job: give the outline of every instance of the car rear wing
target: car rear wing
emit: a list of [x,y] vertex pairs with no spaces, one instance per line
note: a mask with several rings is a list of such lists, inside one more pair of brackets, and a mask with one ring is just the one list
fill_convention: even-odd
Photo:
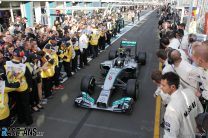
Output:
[[120,48],[125,47],[135,47],[135,55],[137,55],[137,42],[135,41],[130,41],[122,40],[120,43]]

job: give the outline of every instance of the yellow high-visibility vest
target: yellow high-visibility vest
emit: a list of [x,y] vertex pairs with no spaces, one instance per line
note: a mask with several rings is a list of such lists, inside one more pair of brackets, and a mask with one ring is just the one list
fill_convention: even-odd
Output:
[[8,103],[9,99],[8,98],[8,94],[4,92],[4,101],[3,102],[2,100],[2,93],[0,93],[0,104],[2,104],[2,101],[3,103],[4,106],[1,108],[0,109],[0,120],[7,119],[5,118],[9,117],[10,112]]
[[[62,53],[58,55],[62,60],[64,56],[64,52],[63,52]],[[62,44],[60,48],[61,50],[64,51],[65,47],[66,46]]]
[[93,34],[92,33],[90,43],[93,47],[94,46],[98,45],[99,35]]
[[[11,73],[13,72],[7,71],[6,71],[7,73],[7,78],[10,83],[18,82],[20,83],[20,87],[18,88],[13,88],[5,87],[5,92],[13,92],[11,91],[23,92],[27,90],[28,89],[28,85],[26,80],[25,75],[23,72],[17,75],[18,76],[13,76],[15,75]],[[6,65],[4,65],[5,69],[6,69]],[[19,76],[21,77],[18,77]]]
[[[47,64],[47,69],[45,70],[41,70],[41,73],[40,74],[42,78],[49,78],[54,76],[55,72],[55,61],[54,59],[54,64],[50,64],[49,62],[44,63]],[[53,59],[52,56],[53,55],[51,55],[47,53],[46,54],[45,56],[49,55],[48,56],[51,58],[49,59]]]
[[46,78],[53,77],[55,73],[55,66],[50,64],[49,62],[48,64],[48,69],[46,70],[41,70],[41,76],[42,78]]
[[79,46],[74,46],[74,49],[75,51],[80,49]]
[[55,53],[54,52],[51,56],[53,60],[54,58],[54,66],[57,66],[59,63],[58,55]]
[[66,58],[64,58],[63,61],[68,62],[70,62],[72,58],[72,46],[70,46],[66,48],[64,54],[65,57],[68,57]]
[[27,62],[25,63],[29,70],[32,75],[33,69],[29,62]]

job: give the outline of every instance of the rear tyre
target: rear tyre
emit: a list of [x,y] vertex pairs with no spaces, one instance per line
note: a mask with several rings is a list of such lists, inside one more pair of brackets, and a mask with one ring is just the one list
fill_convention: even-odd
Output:
[[95,78],[92,76],[84,76],[81,81],[81,88],[80,86],[81,90],[81,91],[89,93],[91,96],[94,92],[95,86]]
[[146,52],[140,52],[142,51],[138,52],[137,59],[138,63],[142,64],[140,65],[145,65],[146,63]]

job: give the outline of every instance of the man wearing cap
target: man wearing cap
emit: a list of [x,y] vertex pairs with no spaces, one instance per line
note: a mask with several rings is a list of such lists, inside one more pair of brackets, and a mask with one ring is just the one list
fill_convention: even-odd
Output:
[[[14,82],[12,83],[18,82],[20,83],[20,87],[13,89],[11,89],[11,90],[16,92],[16,102],[18,119],[19,123],[25,123],[26,125],[30,125],[34,122],[33,121],[31,114],[29,100],[30,102],[29,92],[33,90],[32,89],[31,75],[28,68],[27,68],[25,64],[21,63],[22,59],[24,55],[24,51],[22,49],[18,48],[16,49],[15,49],[13,53],[13,57],[11,61],[7,61],[5,66],[8,82]],[[9,88],[4,91],[10,91],[10,89]]]
[[56,37],[55,36],[51,36],[50,38],[49,36],[49,40],[48,44],[50,44],[54,46],[57,44]]
[[59,66],[59,59],[57,54],[58,48],[57,44],[58,38],[56,38],[52,33],[52,35],[49,39],[49,41],[47,45],[51,45],[52,50],[51,57],[54,61],[55,71],[55,73],[52,79],[53,81],[53,85],[56,85],[52,88],[55,90],[59,89],[63,89],[65,87],[62,85],[60,85],[60,81],[59,79],[61,68]]
[[30,103],[32,107],[32,110],[37,112],[38,110],[39,112],[39,108],[43,107],[40,104],[40,100],[38,96],[38,83],[37,81],[38,73],[40,69],[37,69],[37,64],[38,60],[42,59],[40,58],[42,57],[36,54],[32,53],[28,56],[28,57],[25,63],[31,74],[32,85],[32,91],[30,93]]
[[[11,124],[12,123],[10,119],[12,115],[10,113],[9,104],[10,103],[8,102],[13,103],[12,99],[10,99],[11,97],[12,96],[8,94],[16,94],[14,93],[7,93],[11,91],[7,91],[9,87],[14,89],[20,87],[20,83],[18,82],[12,83],[8,82],[8,79],[7,79],[5,71],[4,66],[1,66],[0,70],[0,74],[1,88],[5,90],[1,91],[0,96],[0,126],[9,127]],[[14,102],[16,102],[15,100]]]
[[62,56],[63,60],[63,64],[65,72],[67,73],[67,77],[71,77],[72,76],[72,72],[70,71],[72,71],[71,66],[72,55],[73,51],[71,50],[73,50],[72,43],[71,41],[67,41],[66,43],[63,51],[64,51]]
[[20,83],[18,82],[16,82],[12,83],[8,82],[6,75],[5,66],[5,60],[3,56],[5,56],[2,54],[4,54],[2,50],[0,50],[0,80],[3,81],[4,81],[5,85],[4,92],[1,92],[0,95],[0,126],[9,126],[10,122],[10,111],[8,103],[8,99],[10,102],[10,103],[17,102],[13,100],[15,99],[14,98],[10,99],[7,98],[15,97],[15,93],[7,93],[12,91],[7,91],[11,88],[13,90],[20,87]]
[[100,36],[97,30],[95,29],[91,35],[90,38],[90,45],[92,49],[92,51],[93,57],[91,58],[94,58],[98,56],[98,43]]
[[43,86],[44,95],[45,93],[45,98],[48,98],[52,96],[52,86],[53,88],[52,77],[54,76],[55,72],[55,66],[54,59],[52,57],[52,53],[55,49],[54,48],[51,44],[46,44],[43,50],[45,53],[45,57],[44,55],[45,61],[44,66],[42,70],[41,71],[42,82],[44,87]]

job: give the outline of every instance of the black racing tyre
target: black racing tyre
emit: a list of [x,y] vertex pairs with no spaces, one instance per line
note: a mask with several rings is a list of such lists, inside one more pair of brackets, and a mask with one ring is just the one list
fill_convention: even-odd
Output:
[[126,95],[134,99],[134,101],[136,101],[138,97],[138,94],[137,85],[138,87],[136,79],[129,79],[127,82],[126,91]]
[[93,94],[95,87],[95,78],[92,76],[84,76],[81,81],[81,91],[89,93],[91,96]]
[[124,112],[129,115],[133,112],[133,105],[134,101],[132,99],[129,103],[129,108]]
[[145,65],[146,63],[146,52],[144,52],[140,51],[140,53],[139,51],[137,57],[138,63],[140,63],[141,65]]
[[110,50],[108,57],[109,60],[112,60],[116,58],[117,56],[117,51],[115,50]]

